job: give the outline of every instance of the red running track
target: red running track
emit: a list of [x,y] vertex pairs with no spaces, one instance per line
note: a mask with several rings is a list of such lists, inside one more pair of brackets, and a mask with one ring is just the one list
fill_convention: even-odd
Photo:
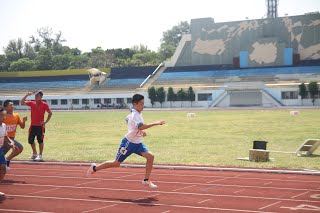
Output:
[[98,172],[90,177],[85,176],[88,167],[82,166],[48,165],[38,164],[13,164],[11,169],[7,174],[4,181],[0,185],[0,191],[5,192],[7,197],[0,199],[0,212],[66,212],[71,213],[84,212],[132,212],[136,213],[147,212],[172,213],[181,212],[185,213],[226,212],[305,212],[313,213],[320,212],[320,175],[285,174],[223,171],[155,169],[153,169],[152,179],[158,186],[158,190],[151,190],[140,183],[144,175],[144,168],[115,168]]

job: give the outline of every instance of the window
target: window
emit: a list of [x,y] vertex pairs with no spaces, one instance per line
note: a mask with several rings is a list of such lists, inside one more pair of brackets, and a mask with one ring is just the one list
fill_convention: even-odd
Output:
[[61,99],[61,105],[67,105],[68,103],[67,99]]
[[281,93],[281,98],[284,99],[298,99],[298,91],[286,91]]
[[51,104],[54,105],[58,105],[58,100],[57,99],[53,99],[52,101],[51,99]]
[[82,99],[82,104],[88,105],[89,103],[89,99]]
[[127,104],[131,104],[132,102],[132,98],[127,98]]
[[122,98],[117,98],[117,104],[121,104],[124,103],[124,99]]
[[94,99],[94,104],[100,104],[101,103],[101,99]]
[[72,104],[77,105],[79,104],[79,99],[72,99]]
[[13,105],[15,106],[19,106],[20,102],[19,100],[13,100]]
[[198,101],[206,101],[213,95],[210,93],[204,93],[202,94],[198,94]]
[[111,98],[105,98],[104,100],[104,104],[111,104]]

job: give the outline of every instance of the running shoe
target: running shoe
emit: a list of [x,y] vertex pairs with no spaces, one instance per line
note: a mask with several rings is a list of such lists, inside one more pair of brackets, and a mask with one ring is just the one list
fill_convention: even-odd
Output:
[[153,189],[157,188],[157,185],[153,184],[150,180],[145,181],[144,179],[142,182],[143,185],[148,186]]
[[92,168],[96,166],[95,162],[94,164],[93,162],[87,172],[87,176],[89,176],[95,173],[94,169]]
[[43,159],[42,155],[39,154],[34,160],[37,161],[43,161]]
[[35,160],[37,156],[37,154],[33,154],[29,157],[29,159]]
[[5,193],[0,192],[0,197],[3,196],[5,196]]

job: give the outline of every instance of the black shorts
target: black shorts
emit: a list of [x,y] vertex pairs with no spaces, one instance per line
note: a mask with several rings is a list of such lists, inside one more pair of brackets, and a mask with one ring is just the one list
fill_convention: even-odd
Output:
[[[8,151],[12,148],[8,143],[4,142],[2,149],[3,154],[6,155]],[[14,143],[16,147],[20,150],[24,149],[23,148],[22,144],[21,144],[17,141],[12,138],[11,139]]]
[[35,139],[36,136],[37,138],[38,143],[43,143],[45,131],[45,126],[30,126],[29,131],[28,142],[29,144],[33,144]]

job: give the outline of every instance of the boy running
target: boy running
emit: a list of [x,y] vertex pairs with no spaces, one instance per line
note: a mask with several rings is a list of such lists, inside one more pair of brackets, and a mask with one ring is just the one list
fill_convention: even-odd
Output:
[[[15,150],[16,148],[14,142],[7,136],[7,132],[5,123],[3,123],[5,118],[6,112],[3,107],[0,107],[0,181],[3,180],[4,177],[6,173],[6,160],[2,151],[2,146],[3,148],[4,143],[9,143],[10,146]],[[5,195],[4,193],[0,192],[0,197]]]
[[[51,109],[50,108],[46,102],[42,101],[43,94],[41,90],[38,91],[33,93],[29,92],[22,98],[21,103],[22,105],[26,105],[30,107],[31,109],[31,125],[29,129],[28,143],[31,145],[33,152],[30,158],[33,160],[39,161],[43,161],[43,157],[42,156],[44,147],[44,143],[45,124],[48,123],[52,115]],[[34,93],[35,97],[35,101],[26,101],[26,98]],[[39,146],[39,154],[37,154],[36,146],[34,142],[36,136]],[[44,121],[44,117],[46,111],[48,114],[46,121]]]
[[90,175],[102,169],[106,169],[112,167],[119,167],[122,162],[133,153],[137,154],[147,159],[146,165],[145,178],[141,183],[152,188],[157,188],[157,185],[154,184],[149,180],[153,166],[154,156],[145,145],[141,141],[143,136],[146,136],[146,134],[143,130],[157,125],[161,125],[165,124],[165,121],[159,121],[152,123],[148,124],[144,124],[143,120],[142,113],[144,106],[144,96],[139,94],[135,94],[132,98],[133,109],[132,109],[130,114],[127,116],[126,120],[128,128],[128,132],[123,139],[119,147],[118,152],[114,161],[107,161],[99,165],[92,163],[90,167],[87,172],[87,175]]
[[[18,113],[13,113],[14,108],[13,101],[11,100],[5,100],[3,106],[7,113],[4,122],[6,124],[7,132],[8,137],[14,142],[17,149],[13,149],[9,156],[6,157],[7,161],[7,170],[11,169],[10,168],[10,162],[14,157],[18,155],[23,151],[23,147],[18,141],[14,140],[16,132],[17,125],[19,125],[21,129],[25,129],[25,122],[27,121],[27,117],[24,117],[22,121]],[[3,144],[2,151],[5,156],[7,153],[12,147],[8,146],[10,145],[6,143]]]

